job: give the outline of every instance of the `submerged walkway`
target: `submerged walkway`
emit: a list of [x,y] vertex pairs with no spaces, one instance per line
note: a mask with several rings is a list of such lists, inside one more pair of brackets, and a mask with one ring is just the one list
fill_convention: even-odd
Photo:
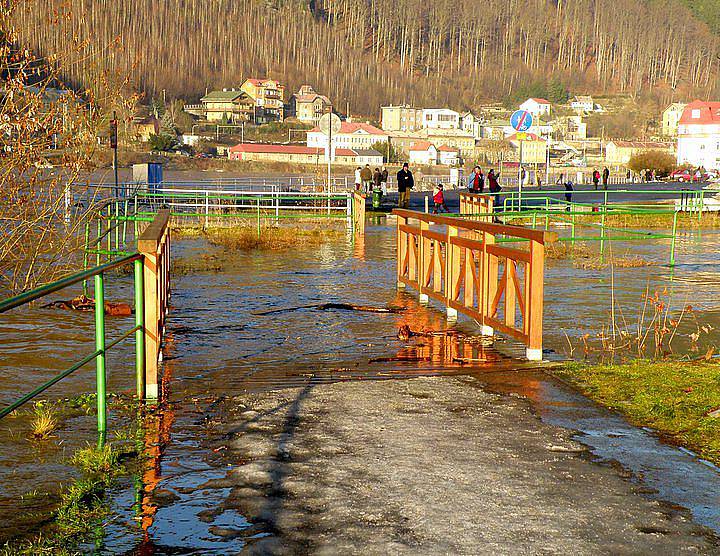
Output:
[[569,439],[569,431],[542,424],[524,401],[487,393],[470,377],[441,377],[396,381],[350,382],[318,385],[237,397],[225,402],[224,443],[228,473],[224,478],[209,482],[205,487],[232,489],[219,512],[235,509],[270,535],[249,543],[245,551],[258,554],[559,554],[716,552],[719,546],[707,530],[692,523],[687,515],[642,497],[640,487],[621,477],[615,469],[589,462],[583,446]]

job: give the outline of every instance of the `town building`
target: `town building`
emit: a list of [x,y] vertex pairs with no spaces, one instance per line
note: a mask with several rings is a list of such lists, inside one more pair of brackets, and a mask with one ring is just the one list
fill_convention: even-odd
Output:
[[194,105],[186,105],[183,109],[187,112],[205,119],[211,122],[219,122],[223,121],[234,124],[242,122],[254,121],[254,112],[255,102],[249,95],[240,89],[230,88],[225,88],[222,90],[212,91],[208,93],[200,99],[200,104]]
[[507,140],[516,151],[516,159],[520,162],[520,144],[522,140],[522,162],[524,164],[541,164],[546,162],[547,152],[547,141],[535,134],[531,133],[525,133],[523,140],[516,133],[508,137]]
[[688,103],[672,103],[663,111],[662,118],[662,135],[665,137],[677,137],[679,123],[683,113]]
[[707,102],[696,100],[686,106],[679,121],[677,136],[677,160],[679,164],[689,164],[697,168],[702,167],[708,170],[720,169],[720,102]]
[[477,140],[482,139],[482,119],[475,116],[473,113],[468,111],[462,114],[460,120],[460,129],[465,132],[472,135]]
[[148,142],[150,138],[150,135],[159,135],[161,130],[161,121],[153,115],[145,117],[134,117],[132,121],[132,133],[134,141],[144,142]]
[[382,154],[374,149],[351,149],[356,153],[355,162],[358,166],[364,166],[365,164],[369,164],[374,167],[379,167],[383,165],[384,159]]
[[[333,135],[333,148],[362,149],[370,149],[376,142],[388,142],[388,134],[372,125],[364,123],[346,122],[342,122],[341,127],[338,133]],[[312,147],[327,148],[328,142],[328,136],[323,133],[316,127],[309,131],[307,135],[307,146]]]
[[458,149],[451,147],[447,145],[442,145],[437,149],[438,153],[438,164],[446,166],[457,166],[460,162],[460,158]]
[[574,110],[578,112],[593,112],[595,109],[595,105],[594,101],[592,97],[588,95],[579,95],[574,97],[569,106]]
[[605,163],[615,165],[624,165],[628,163],[632,157],[643,152],[652,151],[661,151],[673,153],[673,145],[670,143],[651,141],[625,141],[615,140],[608,142],[605,146]]
[[332,112],[333,106],[328,97],[317,93],[310,85],[302,85],[298,92],[292,95],[289,102],[289,112],[285,117],[292,116],[302,122],[313,124],[317,126],[323,114]]
[[[227,151],[229,160],[248,161],[283,162],[301,164],[316,164],[327,163],[326,150],[322,148],[316,148],[293,145],[282,145],[256,144],[239,144],[232,147]],[[358,164],[356,151],[337,147],[334,151],[334,163],[352,165]]]
[[438,150],[430,141],[417,141],[409,150],[409,160],[410,164],[423,165],[436,165],[438,161]]
[[551,104],[548,100],[541,98],[529,98],[518,107],[521,109],[531,113],[534,117],[549,116],[551,112]]
[[395,131],[410,132],[420,130],[423,126],[423,113],[422,109],[415,108],[408,105],[400,105],[396,106],[390,105],[381,108],[381,126],[384,131]]
[[463,158],[471,158],[474,154],[476,141],[475,137],[471,134],[459,129],[430,129],[426,130],[426,139],[436,145],[444,145],[456,149]]
[[448,109],[423,109],[422,114],[422,127],[426,129],[460,129],[460,115],[458,112]]
[[573,141],[579,141],[587,139],[587,123],[583,122],[582,116],[571,116],[566,119],[566,139]]
[[499,119],[495,119],[483,123],[481,127],[482,139],[500,140],[504,139],[515,132],[511,125],[509,120]]
[[249,95],[254,102],[254,116],[253,121],[258,124],[266,123],[276,121],[283,121],[284,117],[284,87],[277,81],[270,79],[248,79],[241,85],[241,90]]

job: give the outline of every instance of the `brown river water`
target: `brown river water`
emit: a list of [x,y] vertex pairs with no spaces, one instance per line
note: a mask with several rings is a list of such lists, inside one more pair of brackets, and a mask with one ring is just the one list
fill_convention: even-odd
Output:
[[[150,457],[143,471],[119,481],[110,494],[111,516],[102,534],[82,551],[104,553],[222,554],[236,551],[258,535],[239,513],[224,512],[209,522],[197,515],[219,504],[227,492],[202,488],[209,480],[226,475],[217,455],[204,448],[210,420],[223,418],[213,410],[218,400],[246,392],[339,380],[383,380],[445,374],[472,374],[490,390],[527,396],[543,420],[577,430],[579,440],[587,444],[601,462],[617,462],[642,480],[656,498],[688,508],[698,522],[720,531],[720,476],[715,468],[685,451],[663,444],[652,432],[630,426],[621,417],[594,404],[556,380],[513,359],[523,351],[504,340],[495,347],[440,336],[408,344],[397,339],[397,327],[407,323],[414,329],[442,330],[448,325],[439,307],[420,307],[415,293],[395,290],[394,221],[381,217],[368,226],[364,241],[341,240],[318,247],[279,252],[217,252],[223,270],[174,276],[165,365],[168,401],[151,421],[141,445]],[[700,339],[700,350],[720,342],[720,302],[718,276],[720,233],[711,232],[679,234],[676,268],[667,267],[669,240],[612,244],[615,254],[632,253],[657,264],[636,268],[580,270],[567,261],[550,261],[546,270],[545,347],[549,359],[566,357],[569,337],[574,344],[586,333],[594,334],[610,322],[612,291],[627,320],[637,319],[646,289],[657,291],[679,311],[685,303],[694,305],[698,321],[713,328]],[[27,417],[11,417],[0,421],[0,541],[38,531],[56,503],[59,490],[79,473],[67,462],[76,449],[97,442],[93,412],[65,420],[50,440],[29,441]],[[33,307],[5,313],[0,320],[0,405],[5,405],[94,349],[92,315]],[[107,362],[109,392],[133,392],[133,346],[128,340],[111,352]],[[400,315],[307,309],[257,315],[261,311],[331,302],[405,306]],[[47,392],[52,400],[95,391],[94,367],[90,364]],[[106,279],[106,299],[131,301],[131,277],[118,275]],[[201,240],[182,240],[174,242],[175,258],[194,258],[208,249]],[[108,318],[107,338],[111,340],[133,325],[130,318]],[[128,418],[111,409],[108,438]],[[249,530],[246,537],[220,534],[226,528]],[[475,324],[461,319],[456,327],[471,334]],[[79,289],[57,293],[52,299],[67,299]],[[678,348],[687,348],[687,341],[679,337]],[[688,324],[681,336],[695,329]]]

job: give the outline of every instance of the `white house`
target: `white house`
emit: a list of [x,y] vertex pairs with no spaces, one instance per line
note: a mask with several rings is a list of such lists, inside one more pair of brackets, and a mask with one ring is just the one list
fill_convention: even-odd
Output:
[[678,164],[690,164],[695,167],[703,167],[707,170],[712,169],[720,169],[720,102],[707,102],[696,100],[686,106],[680,119],[678,127],[677,156]]
[[431,143],[427,141],[418,141],[409,149],[409,161],[411,164],[426,165],[433,165],[437,164],[438,158],[438,149]]
[[458,149],[446,145],[442,145],[437,149],[438,155],[438,162],[440,165],[451,166],[457,166],[459,163],[459,153]]
[[460,128],[467,133],[472,134],[473,138],[477,140],[482,138],[482,120],[470,112],[469,111],[462,114],[460,120]]
[[605,111],[603,107],[595,103],[592,97],[588,95],[579,95],[574,97],[569,106],[574,110],[579,113],[603,112]]
[[[342,122],[339,132],[332,136],[333,148],[360,149],[371,149],[372,145],[378,142],[387,142],[389,137],[387,133],[369,124],[359,123]],[[316,127],[308,132],[307,137],[307,146],[312,147],[327,148],[328,136],[323,133]]]
[[448,109],[423,109],[423,127],[427,129],[456,129],[460,128],[460,115],[458,112]]
[[383,163],[383,155],[379,152],[373,149],[353,149],[356,154],[356,163],[360,166],[364,166],[365,164],[369,164],[373,167],[380,167]]
[[547,115],[549,116],[551,112],[551,104],[548,100],[541,98],[529,98],[518,107],[522,110],[526,110],[536,117],[539,117]]

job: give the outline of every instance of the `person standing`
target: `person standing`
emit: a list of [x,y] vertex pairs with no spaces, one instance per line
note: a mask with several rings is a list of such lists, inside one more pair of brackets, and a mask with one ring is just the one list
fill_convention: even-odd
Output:
[[603,187],[606,191],[607,190],[609,181],[610,173],[609,168],[605,167],[602,173],[602,179]]
[[567,203],[566,211],[571,211],[572,205],[572,198],[573,186],[572,182],[568,180],[568,181],[564,183],[565,191],[565,199]]
[[371,191],[371,187],[373,175],[371,170],[369,164],[365,164],[367,165],[361,170],[361,176],[363,188],[363,192],[366,194]]
[[383,194],[383,195],[387,195],[388,170],[387,170],[385,166],[383,164],[381,171],[381,190]]
[[597,191],[599,184],[600,178],[600,174],[598,170],[594,168],[592,175],[592,179],[595,191],[596,189]]
[[470,193],[481,194],[484,188],[485,178],[480,167],[476,165],[468,178],[467,186]]
[[410,191],[414,186],[414,179],[412,173],[409,169],[408,163],[404,163],[402,169],[397,174],[398,193],[399,195],[398,204],[399,208],[408,208],[409,205]]
[[380,169],[376,167],[373,173],[373,178],[372,180],[374,189],[381,190],[381,173]]
[[355,171],[355,189],[356,191],[360,191],[362,184],[361,167],[358,166],[356,170]]

